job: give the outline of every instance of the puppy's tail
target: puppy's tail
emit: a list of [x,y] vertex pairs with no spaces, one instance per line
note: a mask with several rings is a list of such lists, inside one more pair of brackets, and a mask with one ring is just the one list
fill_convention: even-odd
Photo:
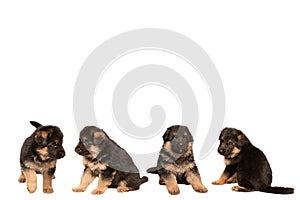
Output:
[[148,169],[147,168],[147,173],[158,174],[158,170],[157,167],[152,167]]
[[140,185],[148,181],[148,177],[144,176],[141,178],[140,179]]
[[41,124],[35,121],[30,121],[30,124],[34,126],[36,128],[41,127],[39,126],[43,126]]
[[270,187],[266,188],[260,191],[268,193],[281,194],[293,194],[294,192],[294,188],[277,187],[276,187]]

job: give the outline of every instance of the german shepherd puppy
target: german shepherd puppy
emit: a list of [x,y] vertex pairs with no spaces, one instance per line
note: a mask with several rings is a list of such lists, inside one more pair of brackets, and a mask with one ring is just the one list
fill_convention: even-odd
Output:
[[193,142],[193,138],[190,132],[186,126],[175,125],[168,128],[164,134],[163,139],[164,142],[158,158],[157,166],[148,169],[147,172],[150,173],[158,174],[160,178],[159,180],[159,184],[166,185],[168,192],[173,195],[179,194],[180,192],[178,184],[183,184],[192,185],[193,189],[197,192],[204,193],[208,191],[206,187],[202,183],[200,175],[194,159],[193,151],[192,146]]
[[24,142],[21,149],[20,159],[21,171],[21,175],[18,182],[22,183],[26,182],[28,191],[31,193],[35,192],[37,187],[37,179],[36,174],[43,174],[43,193],[53,193],[52,182],[56,168],[57,159],[63,158],[66,154],[62,145],[63,141],[63,134],[60,129],[56,126],[44,126],[39,123],[34,121],[29,121],[36,129]]
[[238,186],[233,186],[232,189],[234,191],[244,192],[257,191],[280,194],[291,194],[294,192],[294,188],[273,187],[271,186],[272,178],[272,172],[268,161],[266,157],[262,151],[256,147],[252,145],[248,138],[239,130],[232,128],[224,128],[221,133],[219,137],[220,143],[218,150],[219,154],[224,155],[224,161],[226,166],[224,171],[221,175],[219,179],[211,183],[217,185],[219,185],[238,182]]
[[139,172],[132,159],[126,151],[119,146],[112,140],[108,136],[103,130],[93,126],[86,126],[80,133],[80,137],[79,142],[75,149],[75,152],[83,157],[83,163],[85,168],[78,187],[73,188],[73,192],[84,192],[88,186],[97,177],[99,177],[97,188],[92,191],[92,194],[101,194],[105,192],[107,188],[117,188],[117,192],[126,192],[140,189],[140,185],[148,181],[148,177],[144,176],[140,178]]

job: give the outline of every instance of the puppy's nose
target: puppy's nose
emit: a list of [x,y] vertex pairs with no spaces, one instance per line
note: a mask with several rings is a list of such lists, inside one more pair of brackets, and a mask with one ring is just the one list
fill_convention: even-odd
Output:
[[81,152],[81,148],[78,146],[76,146],[75,151],[75,152],[80,153]]
[[219,148],[218,149],[219,154],[223,155],[225,153],[225,149]]
[[58,151],[58,156],[61,158],[65,156],[65,152],[64,151],[60,151],[59,153]]

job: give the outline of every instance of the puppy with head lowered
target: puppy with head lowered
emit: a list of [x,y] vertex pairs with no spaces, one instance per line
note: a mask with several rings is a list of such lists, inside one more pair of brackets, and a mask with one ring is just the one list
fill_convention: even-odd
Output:
[[37,179],[36,174],[43,174],[43,193],[53,193],[52,183],[52,179],[54,179],[54,174],[56,169],[56,165],[57,159],[63,158],[66,154],[62,145],[63,141],[63,134],[60,129],[56,126],[43,126],[37,122],[33,121],[30,121],[31,124],[37,128],[34,133],[25,140],[21,149],[20,159],[21,171],[21,175],[18,182],[22,183],[26,182],[28,191],[31,193],[35,192],[37,187]]
[[271,186],[272,178],[272,172],[268,161],[266,157],[262,151],[256,147],[252,145],[248,138],[239,130],[232,128],[224,128],[219,136],[220,144],[218,148],[219,153],[224,156],[224,161],[226,166],[224,171],[221,175],[219,179],[213,182],[212,184],[219,185],[230,183],[238,183],[238,185],[231,187],[233,191],[243,192],[258,191],[270,193],[281,194],[291,194],[295,191],[293,188],[273,187]]
[[193,189],[197,192],[206,193],[207,189],[202,183],[200,175],[194,159],[193,151],[192,146],[193,142],[193,138],[190,132],[186,126],[175,125],[168,128],[163,136],[164,143],[160,152],[156,167],[151,168],[146,171],[149,173],[159,174],[159,184],[165,185],[169,193],[173,195],[179,194],[180,192],[178,184],[183,184],[192,185]]
[[76,153],[83,156],[83,163],[85,168],[79,185],[72,190],[75,192],[84,192],[88,186],[92,183],[95,178],[99,177],[97,188],[92,191],[92,194],[101,194],[105,192],[107,188],[117,188],[117,192],[126,192],[140,189],[140,185],[148,181],[148,177],[141,177],[138,170],[129,154],[112,140],[108,136],[103,130],[93,126],[86,126],[80,133],[80,137],[79,142],[75,149]]

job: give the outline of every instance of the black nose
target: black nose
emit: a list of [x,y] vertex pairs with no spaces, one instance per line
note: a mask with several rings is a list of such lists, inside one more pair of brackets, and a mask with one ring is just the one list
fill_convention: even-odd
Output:
[[80,154],[82,151],[80,147],[78,146],[76,146],[75,151],[76,152]]
[[224,155],[225,151],[226,150],[222,148],[218,148],[218,153],[222,155]]
[[59,158],[63,158],[65,156],[65,152],[64,151],[60,151],[59,153],[58,151],[58,156]]

